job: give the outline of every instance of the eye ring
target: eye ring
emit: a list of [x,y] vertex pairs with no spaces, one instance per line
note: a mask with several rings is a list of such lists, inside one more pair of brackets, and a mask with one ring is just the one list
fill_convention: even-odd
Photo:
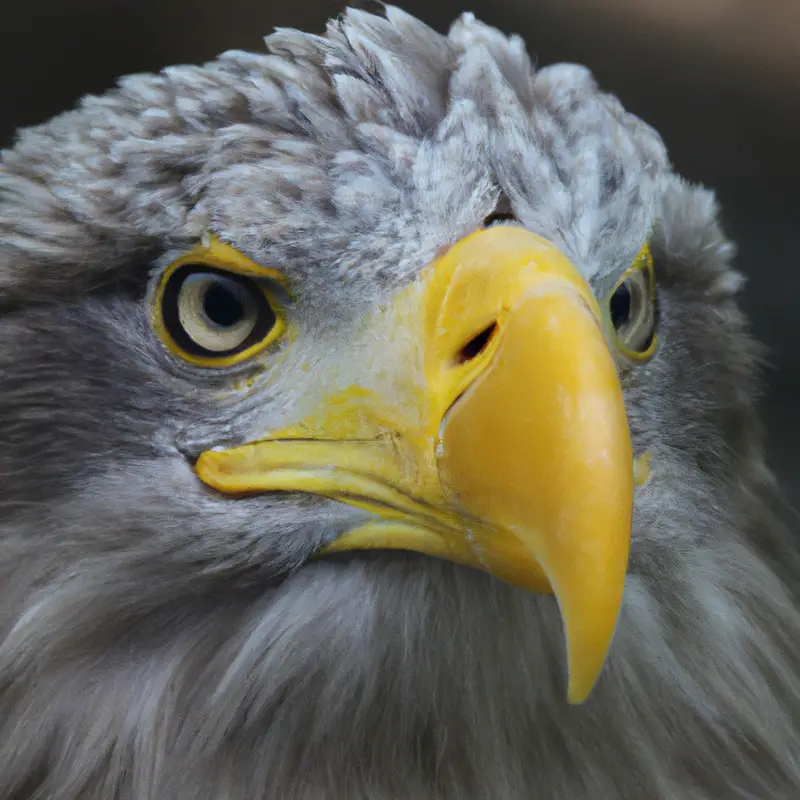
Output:
[[161,278],[154,300],[153,325],[162,342],[174,355],[195,366],[220,368],[235,365],[250,358],[280,337],[285,327],[274,298],[262,281],[201,261],[182,259],[173,264]]
[[657,325],[658,319],[655,277],[652,255],[648,245],[645,245],[630,268],[625,273],[609,294],[607,300],[608,324],[613,334],[619,352],[630,361],[640,363],[648,361],[654,354],[657,344]]

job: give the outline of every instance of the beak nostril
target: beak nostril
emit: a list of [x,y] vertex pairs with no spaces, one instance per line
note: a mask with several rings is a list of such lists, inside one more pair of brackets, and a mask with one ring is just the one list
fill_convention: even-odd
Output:
[[498,327],[496,322],[493,322],[471,339],[462,347],[457,356],[457,362],[462,364],[471,361],[481,354],[486,348],[493,337]]

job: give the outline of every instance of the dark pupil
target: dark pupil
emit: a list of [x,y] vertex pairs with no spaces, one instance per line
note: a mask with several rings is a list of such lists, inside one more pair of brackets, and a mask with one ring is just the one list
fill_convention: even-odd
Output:
[[612,296],[610,302],[610,311],[612,323],[617,330],[629,320],[631,311],[631,294],[627,284],[623,282],[615,291]]
[[203,310],[211,322],[221,327],[231,327],[241,320],[244,315],[244,307],[240,299],[227,287],[223,284],[218,282],[210,285],[203,299]]

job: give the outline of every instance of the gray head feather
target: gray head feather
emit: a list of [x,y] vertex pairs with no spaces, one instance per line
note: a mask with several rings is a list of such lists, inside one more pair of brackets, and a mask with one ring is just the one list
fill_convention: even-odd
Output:
[[[800,797],[800,618],[793,544],[776,517],[777,495],[764,463],[755,405],[759,352],[734,301],[740,282],[712,195],[673,176],[659,136],[599,90],[586,69],[568,64],[534,70],[522,43],[463,15],[445,38],[391,6],[382,17],[350,10],[318,37],[284,29],[267,38],[268,54],[229,52],[210,64],[127,78],[113,91],[20,136],[0,171],[0,800],[350,798],[540,798],[780,799]],[[189,463],[204,447],[244,441],[306,403],[301,376],[351,345],[360,315],[394,287],[409,282],[435,254],[481,224],[504,196],[523,225],[557,242],[602,296],[652,232],[661,303],[661,347],[649,365],[622,374],[635,448],[652,451],[656,469],[635,500],[632,558],[621,620],[609,663],[589,703],[566,706],[560,621],[552,598],[529,595],[447,562],[384,554],[305,563],[314,550],[354,523],[356,511],[325,500],[290,494],[228,501],[201,488]],[[146,298],[171,258],[210,230],[257,261],[284,269],[296,298],[297,348],[266,358],[245,391],[238,370],[209,374],[180,364],[161,348],[149,327]]]

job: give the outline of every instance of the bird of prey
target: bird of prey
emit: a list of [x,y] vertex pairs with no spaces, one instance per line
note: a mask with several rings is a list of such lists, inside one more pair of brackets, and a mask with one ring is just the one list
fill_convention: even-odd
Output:
[[564,63],[535,69],[522,42],[464,14],[444,36],[395,7],[374,14],[352,9],[329,23],[323,36],[281,29],[266,39],[266,53],[227,52],[211,63],[125,78],[117,88],[18,136],[0,169],[0,800],[786,800],[800,797],[800,630],[796,547],[781,520],[781,496],[765,463],[757,410],[761,354],[736,303],[741,280],[712,193],[675,175],[658,134],[599,89],[587,68]]

